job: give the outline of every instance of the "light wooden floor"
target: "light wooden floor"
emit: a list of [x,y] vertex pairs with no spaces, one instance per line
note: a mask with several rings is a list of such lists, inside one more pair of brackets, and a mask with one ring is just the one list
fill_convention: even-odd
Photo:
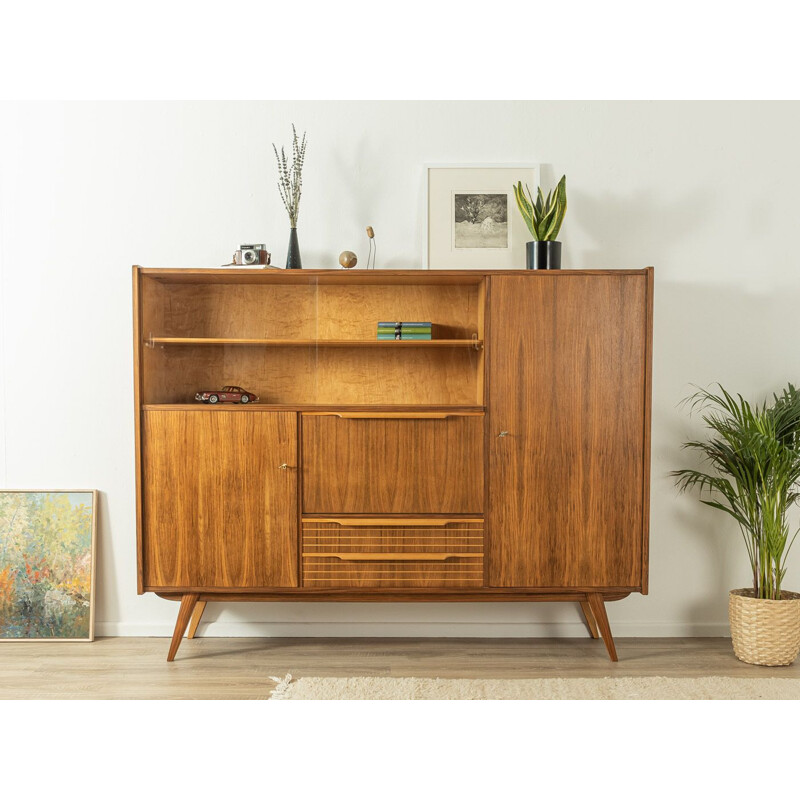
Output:
[[800,678],[800,660],[790,667],[769,668],[746,665],[734,657],[729,638],[633,638],[616,640],[620,662],[609,663],[602,641],[587,639],[298,639],[200,638],[184,641],[174,662],[167,664],[168,638],[102,638],[92,643],[0,642],[0,699],[267,699],[273,684],[269,676],[351,676],[496,677],[713,676]]

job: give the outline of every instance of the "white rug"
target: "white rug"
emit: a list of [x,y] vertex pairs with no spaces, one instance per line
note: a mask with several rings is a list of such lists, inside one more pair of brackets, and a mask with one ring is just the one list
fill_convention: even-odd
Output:
[[800,678],[732,678],[724,677],[678,678],[659,677],[510,679],[458,679],[367,677],[332,678],[310,677],[295,679],[289,674],[283,678],[273,677],[277,684],[270,695],[276,700],[607,700],[775,700],[800,699]]

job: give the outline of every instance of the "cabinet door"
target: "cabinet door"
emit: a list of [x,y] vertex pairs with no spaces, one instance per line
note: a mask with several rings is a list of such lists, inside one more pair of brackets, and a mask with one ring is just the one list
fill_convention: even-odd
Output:
[[302,414],[304,513],[367,514],[482,514],[484,507],[484,419],[482,414],[427,415],[423,412],[396,417],[378,412],[371,416],[367,412],[360,418],[348,417],[344,414]]
[[142,465],[144,578],[146,587],[169,587],[244,588],[297,586],[297,426],[295,413],[215,409],[211,410],[147,410],[143,412],[143,461]]
[[647,278],[643,275],[543,275],[492,276],[490,293],[489,380],[489,446],[488,573],[491,586],[516,587],[640,587],[642,580],[643,509],[647,312]]

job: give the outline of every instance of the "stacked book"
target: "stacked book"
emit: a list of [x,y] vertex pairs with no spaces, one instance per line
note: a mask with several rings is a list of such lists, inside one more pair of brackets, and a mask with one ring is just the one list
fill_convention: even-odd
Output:
[[432,322],[378,322],[377,337],[378,341],[387,340],[432,340]]

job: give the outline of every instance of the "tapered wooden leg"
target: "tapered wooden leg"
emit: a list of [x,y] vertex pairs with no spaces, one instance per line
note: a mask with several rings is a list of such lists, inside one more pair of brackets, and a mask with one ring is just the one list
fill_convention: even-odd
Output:
[[610,658],[612,662],[617,662],[618,659],[602,595],[599,593],[590,593],[588,596],[588,603],[608,652]]
[[167,659],[168,662],[173,661],[179,647],[184,634],[198,600],[199,594],[184,594],[182,597],[178,615]]
[[588,601],[581,601],[580,604],[585,620],[586,624],[593,639],[598,639],[599,635],[594,617],[590,607]]
[[195,637],[196,632],[206,606],[206,601],[199,601],[197,602],[188,627],[187,638],[191,639]]

